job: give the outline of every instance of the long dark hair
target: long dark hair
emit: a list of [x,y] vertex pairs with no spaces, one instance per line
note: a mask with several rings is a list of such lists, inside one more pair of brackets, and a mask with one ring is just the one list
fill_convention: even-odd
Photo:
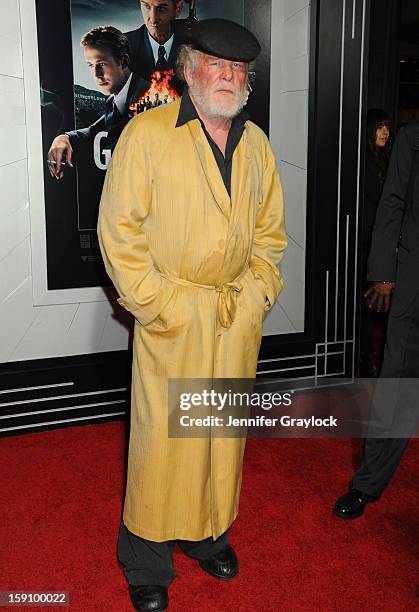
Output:
[[[381,109],[369,109],[367,113],[367,150],[377,165],[381,178],[384,179],[387,171],[391,148],[392,133],[389,113]],[[384,123],[389,124],[389,137],[385,146],[383,147],[376,146],[376,129]]]

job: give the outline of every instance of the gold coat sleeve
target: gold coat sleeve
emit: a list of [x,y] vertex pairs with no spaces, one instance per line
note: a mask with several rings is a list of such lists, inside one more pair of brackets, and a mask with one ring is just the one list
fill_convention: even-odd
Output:
[[98,223],[98,238],[106,270],[120,296],[118,302],[134,315],[141,324],[146,325],[156,318],[172,296],[173,287],[155,268],[143,227],[149,213],[152,197],[153,175],[147,149],[147,141],[145,132],[132,120],[122,134],[115,149],[106,176],[100,204]]

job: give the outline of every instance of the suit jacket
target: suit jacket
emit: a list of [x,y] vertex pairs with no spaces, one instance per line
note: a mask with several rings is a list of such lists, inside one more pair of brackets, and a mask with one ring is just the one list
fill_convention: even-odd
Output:
[[[363,205],[362,232],[359,243],[361,251],[362,273],[362,278],[364,282],[366,278],[366,272],[368,257],[371,247],[371,238],[377,209],[383,189],[385,177],[381,174],[379,166],[373,156],[367,150],[365,162],[365,177],[363,199]],[[383,159],[383,167],[385,163]]]
[[373,232],[371,250],[368,262],[368,281],[396,281],[396,286],[391,311],[393,315],[406,308],[419,287],[419,129],[419,124],[405,126],[400,129],[393,148],[387,176],[378,208]]
[[79,150],[90,148],[95,136],[102,131],[108,132],[107,143],[107,148],[113,150],[122,131],[130,119],[129,109],[130,105],[138,101],[149,87],[150,83],[137,74],[133,73],[127,96],[124,112],[122,115],[119,113],[113,114],[107,109],[105,113],[95,122],[89,127],[67,132],[70,138],[70,142],[76,152]]
[[[155,61],[146,26],[142,25],[141,27],[125,34],[129,40],[131,47],[131,66],[133,70],[148,80],[151,74],[155,71]],[[177,53],[182,41],[175,35],[168,60],[168,69],[174,68]]]

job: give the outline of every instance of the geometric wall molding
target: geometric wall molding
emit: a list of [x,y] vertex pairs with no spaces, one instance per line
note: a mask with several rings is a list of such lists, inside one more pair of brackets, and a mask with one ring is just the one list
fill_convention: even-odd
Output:
[[37,432],[60,427],[102,422],[122,418],[127,414],[130,383],[131,359],[127,351],[54,359],[46,359],[0,365],[0,436]]

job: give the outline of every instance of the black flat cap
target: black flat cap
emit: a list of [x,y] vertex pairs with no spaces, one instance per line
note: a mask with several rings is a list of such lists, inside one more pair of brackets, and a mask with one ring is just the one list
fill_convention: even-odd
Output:
[[260,45],[257,39],[250,31],[240,24],[224,19],[208,19],[194,23],[192,31],[192,44],[194,48],[207,54],[233,61],[251,62],[259,55],[261,49]]

